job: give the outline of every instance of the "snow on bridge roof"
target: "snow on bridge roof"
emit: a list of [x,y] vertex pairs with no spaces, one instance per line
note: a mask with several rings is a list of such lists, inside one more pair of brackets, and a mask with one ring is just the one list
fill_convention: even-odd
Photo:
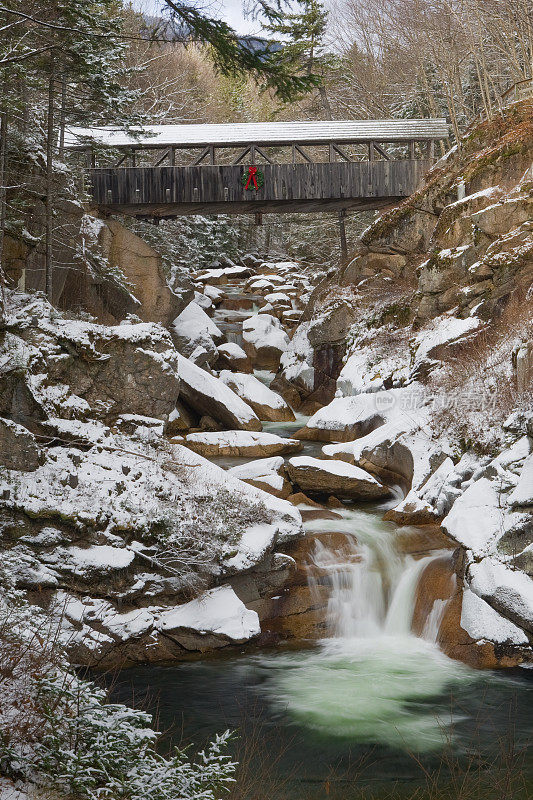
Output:
[[74,127],[67,130],[65,136],[65,146],[69,149],[85,149],[89,139],[102,146],[135,148],[190,147],[260,145],[279,145],[295,143],[301,144],[350,143],[374,141],[385,142],[440,139],[448,137],[448,126],[445,119],[411,119],[407,120],[385,119],[379,120],[288,122],[208,124],[151,125],[131,129],[132,133],[111,127],[88,128]]

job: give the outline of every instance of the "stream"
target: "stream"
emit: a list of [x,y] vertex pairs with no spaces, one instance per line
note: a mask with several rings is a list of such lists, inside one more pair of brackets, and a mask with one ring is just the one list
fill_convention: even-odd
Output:
[[[167,731],[166,744],[185,742],[201,749],[214,734],[229,728],[238,732],[231,748],[241,763],[239,789],[231,797],[254,800],[296,800],[384,798],[527,798],[533,796],[533,756],[527,747],[533,714],[533,676],[528,670],[500,673],[476,671],[443,655],[435,640],[447,601],[436,601],[428,612],[420,638],[411,629],[419,578],[429,562],[450,552],[436,549],[415,558],[398,545],[398,527],[381,519],[386,508],[399,502],[397,497],[388,503],[344,505],[337,519],[311,519],[303,523],[308,536],[330,532],[342,536],[342,548],[316,539],[307,578],[311,592],[328,585],[327,634],[323,640],[260,650],[248,647],[169,666],[146,666],[128,669],[113,677],[112,700],[135,704],[155,713],[158,729]],[[263,430],[287,437],[303,426],[307,418],[299,414],[294,422],[263,423]],[[304,442],[303,454],[320,456],[322,442]],[[226,333],[229,340],[240,341],[233,311]],[[212,460],[224,469],[251,459],[219,458]],[[273,374],[257,371],[255,376],[269,385]],[[521,774],[525,783],[512,784]],[[223,316],[219,311],[215,322],[220,325]]]

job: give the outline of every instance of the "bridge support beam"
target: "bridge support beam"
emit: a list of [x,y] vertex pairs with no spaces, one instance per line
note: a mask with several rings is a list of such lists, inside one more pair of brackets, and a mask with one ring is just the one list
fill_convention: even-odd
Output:
[[338,212],[339,233],[340,237],[341,265],[342,265],[347,261],[348,253],[346,233],[345,223],[346,213],[345,209]]

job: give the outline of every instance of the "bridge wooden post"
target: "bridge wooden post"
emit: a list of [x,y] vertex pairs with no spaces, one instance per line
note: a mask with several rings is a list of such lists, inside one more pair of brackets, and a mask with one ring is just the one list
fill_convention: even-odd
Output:
[[346,233],[345,224],[346,210],[342,210],[338,212],[339,231],[340,237],[341,263],[342,266],[347,260],[348,254]]

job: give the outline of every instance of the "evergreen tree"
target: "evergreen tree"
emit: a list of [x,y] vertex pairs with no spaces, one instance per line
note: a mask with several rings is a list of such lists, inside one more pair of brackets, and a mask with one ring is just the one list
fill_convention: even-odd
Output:
[[301,0],[296,11],[282,15],[265,13],[267,21],[265,28],[279,42],[278,59],[280,64],[302,76],[314,76],[318,79],[315,84],[318,89],[324,113],[329,118],[333,117],[324,84],[324,76],[333,68],[335,61],[332,55],[326,52],[324,41],[327,26],[328,14],[320,0]]
[[[309,91],[320,84],[320,77],[315,75],[312,69],[300,71],[298,60],[293,57],[292,50],[280,47],[278,42],[269,42],[254,38],[240,36],[224,21],[206,15],[192,4],[179,2],[175,0],[163,0],[174,23],[174,36],[183,40],[198,40],[209,44],[214,63],[218,71],[224,75],[237,75],[252,74],[264,88],[272,89],[281,101],[289,101]],[[277,0],[273,3],[262,0],[258,0],[255,4],[256,8],[267,20],[266,30],[273,32],[284,26],[284,18],[293,16],[284,11],[284,6],[289,5],[285,0]],[[305,5],[321,6],[318,2],[312,2]],[[306,24],[306,31],[311,23],[310,17]],[[319,25],[317,20],[313,25]]]

